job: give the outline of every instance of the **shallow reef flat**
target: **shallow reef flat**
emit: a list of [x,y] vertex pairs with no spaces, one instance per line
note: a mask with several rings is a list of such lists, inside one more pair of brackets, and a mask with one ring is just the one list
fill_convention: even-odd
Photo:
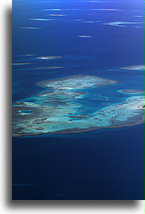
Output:
[[88,87],[89,93],[95,87],[116,83],[116,81],[104,79],[99,77],[91,76],[82,75],[78,76],[73,76],[52,80],[44,81],[37,84],[46,88],[41,90],[41,92],[25,99],[17,101],[13,105],[13,136],[21,136],[38,135],[60,133],[72,133],[83,132],[96,129],[105,128],[112,128],[126,126],[130,126],[142,123],[143,121],[143,116],[144,100],[143,96],[136,95],[125,98],[118,103],[112,104],[110,103],[104,107],[98,108],[97,103],[97,96],[96,99],[96,109],[92,108],[88,100],[86,105],[80,101],[88,99],[88,94],[86,90]]
[[34,64],[32,63],[12,63],[12,65],[16,66],[20,66]]
[[73,76],[70,76],[65,78],[61,78],[53,80],[49,80],[38,83],[38,85],[46,88],[57,89],[80,89],[96,87],[102,86],[109,85],[117,83],[117,81],[111,80],[106,79],[95,76],[81,75],[77,75]]
[[104,25],[108,25],[116,27],[129,27],[127,26],[131,25],[137,26],[144,23],[142,22],[128,22],[118,21],[114,21],[116,22],[104,23]]
[[144,91],[142,90],[135,90],[129,89],[125,89],[123,90],[119,90],[118,92],[126,94],[137,94],[135,95],[140,94],[144,94]]
[[33,27],[27,26],[23,27],[19,27],[22,29],[31,30],[39,30],[41,28],[35,27],[31,26]]
[[145,67],[143,66],[145,65],[137,65],[133,66],[129,66],[120,68],[124,70],[128,70],[141,71],[139,70],[143,71]]
[[47,69],[45,70],[50,69],[63,69],[65,67],[55,66],[48,66],[46,67],[34,67],[33,69],[38,70],[42,70],[45,69],[43,70]]
[[53,96],[53,100],[56,99],[54,100],[58,99],[62,101],[63,99],[65,102],[66,98],[67,100],[69,99],[80,98],[78,97],[82,98],[85,93],[86,92],[80,91],[72,91],[60,90],[62,91],[58,90],[51,90],[43,92],[39,94],[38,93],[39,98],[39,102],[41,100],[42,103],[44,100],[44,98],[46,98],[45,103],[47,99],[48,102],[48,99],[52,99]]
[[87,35],[79,35],[76,37],[83,38],[91,38],[93,36]]
[[37,57],[37,59],[44,60],[50,60],[59,59],[63,57],[61,56],[39,56],[41,57]]

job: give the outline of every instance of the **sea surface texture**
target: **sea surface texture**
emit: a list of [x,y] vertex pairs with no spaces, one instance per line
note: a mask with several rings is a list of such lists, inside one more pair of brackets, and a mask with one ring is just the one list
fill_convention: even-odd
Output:
[[13,137],[13,185],[12,194],[13,200],[143,200],[143,136],[144,108],[143,73],[144,69],[143,56],[143,0],[137,0],[93,0],[35,0],[25,1],[13,0],[13,48],[12,70],[13,101],[12,105],[13,121],[12,133]]

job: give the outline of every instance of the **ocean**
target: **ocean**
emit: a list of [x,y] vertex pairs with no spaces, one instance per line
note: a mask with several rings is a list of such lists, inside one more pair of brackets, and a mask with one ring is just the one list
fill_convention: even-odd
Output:
[[[60,0],[48,1],[34,0],[26,1],[13,0],[13,33],[12,43],[13,61],[12,81],[13,85],[13,109],[20,112],[22,107],[16,106],[16,102],[30,102],[35,104],[37,97],[48,91],[37,84],[44,81],[55,84],[59,81],[61,86],[51,90],[55,94],[48,99],[48,107],[53,111],[50,102],[53,103],[54,113],[57,119],[59,113],[55,109],[58,107],[62,109],[62,103],[66,112],[68,107],[70,111],[76,110],[79,116],[79,108],[83,109],[83,117],[91,118],[93,117],[95,111],[108,106],[116,105],[116,108],[124,103],[128,97],[135,96],[135,100],[143,92],[143,2],[140,0],[136,1],[122,0],[90,1],[92,0]],[[64,125],[65,129],[60,128],[61,133],[54,132],[48,133],[40,133],[40,127],[35,132],[29,129],[29,134],[22,133],[23,127],[15,128],[17,125],[21,126],[22,118],[26,118],[25,123],[28,127],[29,113],[30,109],[25,108],[24,115],[17,117],[17,112],[13,118],[14,123],[13,150],[13,161],[12,165],[13,173],[13,179],[12,196],[13,200],[143,200],[143,123],[139,123],[135,111],[135,116],[120,122],[121,118],[114,122],[115,125],[103,125],[97,129],[89,124],[84,123],[84,118],[79,121],[79,125],[74,125],[72,133],[69,130],[69,125]],[[66,97],[60,100],[60,93],[64,79],[68,79],[73,76],[77,79],[81,77],[83,81],[78,84],[84,84],[83,77],[98,77],[104,79],[116,81],[116,84],[93,87],[81,86],[80,91],[86,94],[79,98]],[[72,96],[74,96],[74,92],[78,93],[77,87],[72,89]],[[59,130],[56,123],[53,129]],[[87,81],[92,84],[92,78]],[[42,108],[38,111],[43,112],[43,104]],[[78,120],[75,114],[74,120]],[[124,90],[132,90],[132,92],[126,91]],[[37,104],[42,104],[40,100]],[[106,120],[107,116],[102,120]],[[124,113],[123,109],[122,118]]]

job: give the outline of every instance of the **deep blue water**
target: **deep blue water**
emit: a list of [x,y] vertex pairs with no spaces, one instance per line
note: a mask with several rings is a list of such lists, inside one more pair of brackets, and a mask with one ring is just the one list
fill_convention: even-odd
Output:
[[[119,85],[114,85],[114,91],[105,91],[109,88],[103,87],[98,89],[98,93],[104,94],[107,93],[112,97],[112,102],[117,102],[119,99],[115,91],[122,89],[143,89],[143,71],[123,70],[119,68],[130,66],[143,65],[143,2],[140,0],[116,0],[112,1],[108,0],[99,2],[66,0],[50,1],[31,0],[27,1],[13,0],[13,63],[34,63],[20,66],[13,66],[13,101],[26,98],[40,91],[36,83],[42,80],[52,79],[76,74],[95,75],[101,77],[119,81]],[[76,134],[50,135],[38,137],[23,137],[13,138],[13,199],[62,200],[78,199],[123,200],[143,200],[143,125],[134,126],[112,129],[105,129]],[[105,25],[103,24],[117,21],[124,22],[135,22],[135,24],[125,24],[126,27]],[[50,56],[63,56],[63,58],[47,61],[36,60],[40,56]],[[33,69],[37,67],[46,67],[49,66],[56,66],[65,67],[62,69]],[[42,19],[55,19],[51,21],[41,21],[29,20],[33,18]],[[93,36],[90,38],[79,38],[78,35],[88,35]],[[118,9],[117,11],[101,10],[91,10],[94,9],[109,9]],[[57,11],[53,10],[49,12],[43,9],[66,9]],[[62,14],[65,16],[51,16],[51,14]],[[97,21],[99,22],[88,23],[85,21]],[[37,29],[29,29],[26,27],[34,27]],[[78,9],[76,10],[65,10],[67,9]]]

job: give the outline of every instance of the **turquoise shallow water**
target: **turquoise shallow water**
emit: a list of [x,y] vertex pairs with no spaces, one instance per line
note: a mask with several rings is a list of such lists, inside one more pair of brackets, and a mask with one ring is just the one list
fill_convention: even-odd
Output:
[[[60,133],[71,133],[83,132],[103,128],[114,128],[137,125],[143,123],[143,116],[144,102],[143,95],[139,95],[144,92],[140,90],[140,93],[136,90],[126,90],[128,97],[124,96],[118,96],[121,93],[126,95],[126,93],[122,93],[119,89],[115,95],[119,97],[117,103],[117,99],[113,100],[113,96],[103,95],[97,91],[98,88],[106,86],[106,93],[108,90],[112,91],[109,86],[118,84],[118,82],[113,80],[105,79],[96,76],[78,75],[73,76],[69,76],[65,78],[60,78],[39,82],[38,85],[43,88],[41,92],[25,99],[22,99],[14,103],[13,108],[13,132],[14,136],[39,135],[49,133],[47,134]],[[133,91],[134,94],[130,93]]]
[[[38,94],[42,93],[44,89],[38,85],[38,82],[66,78],[75,75],[97,76],[101,78],[117,81],[117,84],[88,89],[81,89],[86,95],[80,99],[77,99],[77,103],[83,106],[85,114],[91,115],[100,109],[106,107],[106,98],[108,106],[124,102],[128,98],[132,96],[142,96],[139,94],[128,94],[120,93],[119,90],[143,90],[143,71],[141,67],[136,69],[138,65],[143,65],[143,6],[141,1],[111,1],[97,2],[85,1],[81,2],[77,1],[48,1],[32,0],[28,2],[14,0],[13,5],[13,104],[15,107],[15,102],[28,101],[34,103]],[[139,125],[119,128],[102,129],[79,133],[69,134],[52,134],[37,136],[13,137],[13,199],[82,199],[143,199],[143,125]],[[31,109],[18,109],[20,114],[29,115],[31,113]],[[58,105],[58,100],[54,102],[58,95],[53,94],[53,102],[54,110]],[[20,125],[20,121],[15,118],[13,119]],[[52,104],[52,100],[49,99],[48,105]],[[71,104],[72,101],[67,100],[67,104]],[[78,89],[72,90],[78,93]],[[116,27],[116,22],[120,23]],[[38,101],[42,104],[42,99]],[[75,115],[79,116],[79,112]]]

